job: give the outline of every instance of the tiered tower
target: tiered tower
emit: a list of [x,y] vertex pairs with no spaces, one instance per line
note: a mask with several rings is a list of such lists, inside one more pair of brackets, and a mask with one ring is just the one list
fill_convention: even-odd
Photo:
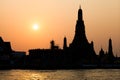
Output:
[[89,44],[87,39],[86,36],[85,31],[85,27],[83,19],[82,10],[80,6],[80,9],[78,11],[78,18],[75,31],[75,35],[73,41],[70,46],[71,47],[77,48],[84,45],[88,45]]
[[93,46],[94,46],[93,42],[89,43],[86,37],[85,31],[85,27],[83,19],[83,15],[81,7],[80,7],[78,11],[78,18],[75,30],[75,35],[73,40],[72,43],[71,42],[69,49],[70,47],[70,51],[72,55],[73,56],[74,56],[75,61],[76,59],[77,64],[82,63],[94,63],[94,60],[96,56]]

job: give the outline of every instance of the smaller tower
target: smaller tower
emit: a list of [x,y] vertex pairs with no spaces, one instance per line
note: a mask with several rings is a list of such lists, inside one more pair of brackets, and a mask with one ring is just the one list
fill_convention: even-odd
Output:
[[64,41],[63,48],[64,50],[67,49],[67,39],[68,38],[64,37]]
[[112,41],[110,37],[109,42],[108,53],[108,54],[110,57],[114,57],[113,54],[112,45]]
[[54,49],[55,44],[53,39],[50,43],[51,43],[51,49]]
[[53,39],[50,43],[51,44],[51,48],[52,50],[59,49],[59,46],[55,45],[55,43]]
[[113,40],[109,39],[109,43],[108,52],[108,57],[109,63],[113,64],[114,62],[114,57],[112,47],[112,41]]

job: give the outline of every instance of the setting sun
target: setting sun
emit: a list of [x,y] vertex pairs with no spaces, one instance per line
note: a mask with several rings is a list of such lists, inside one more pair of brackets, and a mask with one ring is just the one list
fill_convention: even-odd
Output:
[[38,30],[39,27],[38,24],[34,24],[33,27],[34,30]]
[[67,41],[67,45],[69,46],[74,38],[76,22],[78,17],[78,13],[79,5],[81,5],[81,9],[83,10],[83,18],[86,31],[86,35],[88,42],[93,40],[94,44],[95,51],[98,55],[102,47],[106,52],[108,48],[108,39],[112,37],[113,43],[113,48],[114,55],[120,56],[120,30],[120,4],[119,6],[120,0],[28,0],[0,0],[0,35],[4,40],[12,42],[12,49],[17,50],[26,51],[29,55],[28,50],[32,48],[50,48],[50,40],[54,40],[57,45],[58,43],[59,48],[62,49],[63,47],[63,39],[66,35]]

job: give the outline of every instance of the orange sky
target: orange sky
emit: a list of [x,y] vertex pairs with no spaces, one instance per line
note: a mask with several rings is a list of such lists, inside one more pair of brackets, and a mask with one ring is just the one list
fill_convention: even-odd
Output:
[[[89,42],[93,40],[96,53],[98,53],[101,47],[106,51],[107,51],[109,38],[112,38],[113,42],[113,51],[115,55],[117,55],[116,54],[120,56],[120,4],[120,0],[70,0],[42,0],[0,0],[0,36],[6,41],[10,41],[12,46],[12,49],[17,50],[28,51],[29,49],[38,48],[49,48],[50,46],[50,42],[53,38],[54,39],[56,44],[60,46],[62,49],[64,35],[65,36],[66,36],[68,40],[68,45],[70,44],[73,39],[75,28],[77,17],[77,13],[80,3],[83,10],[83,17],[85,24],[87,38]],[[34,24],[38,24],[40,29],[36,30],[32,28]]]

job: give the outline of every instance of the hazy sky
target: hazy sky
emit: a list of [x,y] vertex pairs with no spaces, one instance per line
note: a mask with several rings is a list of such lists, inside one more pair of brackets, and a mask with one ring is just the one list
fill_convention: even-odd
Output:
[[[50,48],[50,42],[53,38],[54,39],[56,44],[60,46],[62,49],[63,45],[63,40],[64,36],[66,36],[68,40],[68,45],[72,42],[74,35],[75,28],[79,6],[80,5],[81,5],[83,12],[83,17],[85,24],[87,38],[89,42],[94,41],[94,47],[97,54],[101,48],[102,47],[106,52],[108,49],[108,42],[109,38],[112,38],[113,42],[113,51],[115,55],[117,55],[116,54],[120,56],[120,4],[120,0],[0,0],[0,35],[4,40],[5,41],[10,41],[12,46],[12,49],[17,50],[28,51],[29,49],[40,48]],[[34,24],[38,24],[39,28],[38,30],[34,30],[33,27]]]

